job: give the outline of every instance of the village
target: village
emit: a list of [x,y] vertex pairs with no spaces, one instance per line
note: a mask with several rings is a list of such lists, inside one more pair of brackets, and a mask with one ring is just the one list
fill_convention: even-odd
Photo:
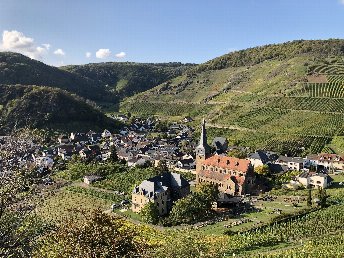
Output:
[[[53,171],[63,170],[68,163],[75,159],[85,162],[103,163],[108,161],[115,152],[119,162],[130,168],[158,167],[163,164],[166,173],[146,179],[136,185],[130,195],[111,206],[111,210],[131,210],[132,214],[139,214],[146,204],[153,203],[157,206],[160,216],[164,217],[168,215],[176,201],[187,196],[200,184],[208,183],[217,187],[219,191],[218,198],[212,208],[230,210],[233,214],[244,213],[249,210],[255,210],[262,207],[262,203],[256,200],[273,201],[278,198],[268,193],[277,186],[269,184],[266,178],[271,177],[280,178],[283,182],[278,186],[282,189],[293,191],[300,189],[325,189],[331,187],[333,180],[331,176],[341,174],[344,170],[344,157],[339,155],[322,153],[309,155],[305,157],[288,157],[271,151],[259,150],[249,153],[245,152],[246,148],[235,146],[229,146],[227,139],[220,137],[215,137],[209,146],[206,130],[206,122],[202,121],[200,139],[194,139],[194,129],[188,125],[192,118],[185,117],[180,123],[164,124],[153,118],[135,118],[129,123],[127,116],[122,115],[117,118],[126,124],[118,133],[114,133],[107,129],[101,132],[75,132],[68,135],[64,134],[58,135],[53,145],[43,146],[33,139],[23,139],[16,137],[6,136],[0,137],[0,165],[1,173],[9,173],[16,170],[26,168],[34,169],[41,176],[43,185],[54,185]],[[91,171],[83,177],[82,187],[91,187],[96,182],[103,180],[102,176]],[[301,202],[305,204],[306,198],[293,193],[293,197],[278,197],[279,201],[283,198],[286,203],[293,204]],[[280,214],[282,210],[274,207],[273,213]],[[247,223],[250,219],[239,220],[238,224]],[[124,195],[117,189],[112,189],[113,193]],[[240,153],[240,157],[230,156],[236,153]],[[321,202],[315,198],[313,202]],[[242,157],[243,152],[247,157]]]

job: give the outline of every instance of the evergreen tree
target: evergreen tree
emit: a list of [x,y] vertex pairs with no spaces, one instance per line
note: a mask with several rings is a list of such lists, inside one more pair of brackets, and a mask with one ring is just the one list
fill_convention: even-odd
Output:
[[320,201],[320,207],[322,208],[326,207],[327,203],[327,199],[328,197],[326,191],[326,190],[321,187],[319,187],[318,192],[318,197]]
[[117,150],[116,150],[115,146],[111,146],[110,149],[111,154],[110,155],[110,160],[113,162],[118,162],[119,160],[119,158],[117,154]]
[[308,191],[307,202],[307,206],[310,207],[312,206],[312,193],[310,188]]

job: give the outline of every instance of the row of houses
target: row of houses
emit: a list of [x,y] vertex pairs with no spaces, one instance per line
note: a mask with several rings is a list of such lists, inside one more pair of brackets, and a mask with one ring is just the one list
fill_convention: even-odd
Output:
[[304,158],[296,157],[289,157],[278,154],[270,151],[264,151],[260,150],[247,156],[251,162],[253,166],[257,166],[268,165],[273,172],[283,172],[291,170],[300,171],[307,170],[311,168],[317,170],[321,170],[330,172],[339,171],[344,171],[344,157],[336,154],[326,154],[328,153],[313,154],[309,155]]

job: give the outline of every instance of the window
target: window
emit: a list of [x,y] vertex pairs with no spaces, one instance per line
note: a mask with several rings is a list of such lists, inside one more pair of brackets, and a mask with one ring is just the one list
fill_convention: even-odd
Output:
[[229,159],[228,161],[227,159],[226,164],[229,165],[230,163]]

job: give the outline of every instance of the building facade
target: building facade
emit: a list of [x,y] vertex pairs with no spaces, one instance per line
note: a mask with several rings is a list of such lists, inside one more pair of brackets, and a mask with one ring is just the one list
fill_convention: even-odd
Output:
[[152,202],[157,206],[160,215],[166,215],[171,209],[174,201],[175,201],[186,196],[190,193],[190,185],[180,174],[174,173],[165,173],[160,176],[157,176],[143,181],[139,186],[135,187],[132,193],[132,212],[140,212],[141,210],[147,203]]
[[201,133],[200,142],[196,149],[196,184],[205,183],[210,183],[218,186],[219,192],[237,196],[252,193],[255,185],[255,176],[253,167],[249,160],[219,155],[211,155],[210,148],[207,143],[205,123],[204,119],[201,126]]

